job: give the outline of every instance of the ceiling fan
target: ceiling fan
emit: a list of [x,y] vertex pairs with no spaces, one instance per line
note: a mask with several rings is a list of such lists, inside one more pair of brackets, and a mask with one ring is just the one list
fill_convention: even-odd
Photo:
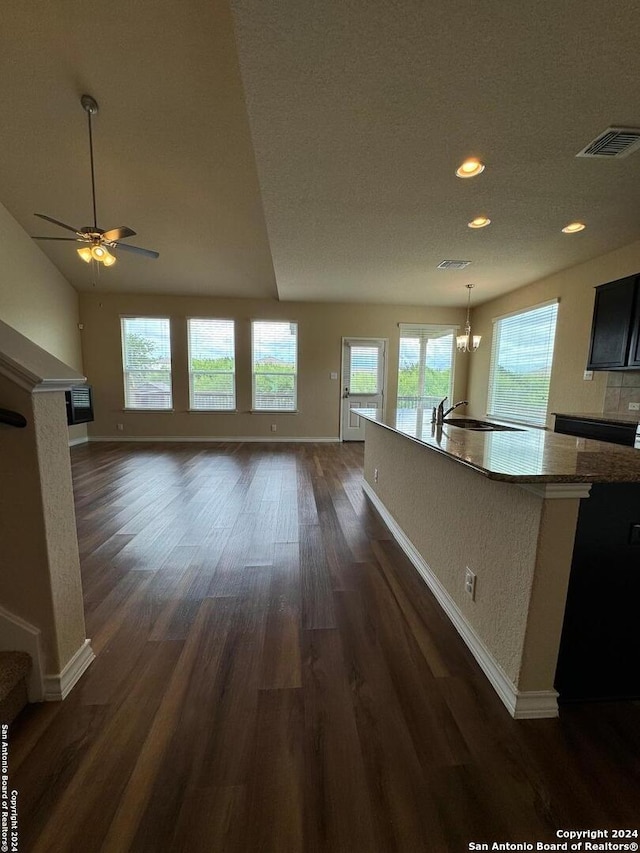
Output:
[[142,255],[151,258],[159,258],[158,252],[119,242],[124,239],[135,235],[136,231],[124,226],[105,231],[97,226],[97,221],[94,164],[93,144],[92,139],[92,117],[98,113],[98,104],[94,98],[87,94],[81,96],[81,104],[88,116],[89,142],[90,154],[93,210],[93,226],[84,226],[78,229],[46,215],[37,213],[33,215],[74,233],[74,238],[62,237],[34,236],[33,239],[78,242],[86,244],[77,250],[78,254],[83,261],[89,263],[93,260],[102,264],[107,267],[112,266],[116,261],[116,257],[108,250],[113,249],[121,249]]

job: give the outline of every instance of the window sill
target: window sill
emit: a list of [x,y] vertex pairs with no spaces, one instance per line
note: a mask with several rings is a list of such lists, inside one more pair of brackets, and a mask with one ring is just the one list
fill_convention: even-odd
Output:
[[238,414],[239,410],[237,408],[231,409],[202,409],[204,408],[194,409],[190,408],[185,411],[189,414]]
[[151,408],[125,408],[120,411],[128,413],[155,413],[153,414],[162,413],[175,413],[176,410],[173,408],[168,409],[166,408],[157,408],[159,409]]
[[283,415],[292,414],[298,414],[299,410],[267,409],[250,409],[248,413],[255,414],[279,414]]

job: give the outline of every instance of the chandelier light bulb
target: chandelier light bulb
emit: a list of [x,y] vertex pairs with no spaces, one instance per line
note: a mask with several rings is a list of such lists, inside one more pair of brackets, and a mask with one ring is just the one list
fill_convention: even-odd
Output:
[[481,335],[473,335],[471,330],[470,317],[470,307],[471,289],[475,286],[472,284],[467,284],[468,294],[467,314],[464,334],[456,336],[456,345],[458,350],[462,352],[475,352],[479,347],[481,339]]

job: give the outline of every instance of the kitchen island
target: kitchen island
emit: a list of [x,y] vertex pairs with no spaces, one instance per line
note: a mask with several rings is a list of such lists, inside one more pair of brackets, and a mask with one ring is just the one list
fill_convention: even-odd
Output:
[[[632,562],[640,560],[640,547],[632,542],[634,522],[640,523],[640,452],[631,448],[534,429],[475,431],[456,427],[454,422],[439,427],[430,423],[430,412],[400,410],[394,424],[385,423],[376,410],[354,410],[366,420],[364,489],[460,633],[513,717],[546,717],[558,714],[558,691],[562,700],[610,697],[616,686],[584,695],[584,680],[590,678],[593,650],[578,661],[584,670],[579,686],[570,684],[575,665],[576,637],[562,637],[570,576],[589,576],[592,568],[584,565],[597,550],[600,509],[612,503],[619,519],[615,540],[624,539],[624,554],[617,545],[596,557],[606,565],[607,553]],[[565,661],[565,683],[558,688],[556,678],[561,640]],[[464,589],[467,567],[476,577],[475,597]],[[629,649],[621,671],[635,671],[634,648]],[[619,695],[633,694],[633,683],[621,685]],[[599,665],[606,668],[608,651],[603,649]],[[588,632],[592,619],[589,615],[580,630]],[[585,510],[591,501],[597,512]],[[611,525],[610,512],[603,525]]]

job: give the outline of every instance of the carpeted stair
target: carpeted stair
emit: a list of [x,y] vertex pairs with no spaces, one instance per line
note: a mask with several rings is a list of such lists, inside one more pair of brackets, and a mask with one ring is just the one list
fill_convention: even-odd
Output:
[[32,665],[30,656],[25,652],[3,651],[0,655],[0,724],[10,724],[28,702],[27,683]]

